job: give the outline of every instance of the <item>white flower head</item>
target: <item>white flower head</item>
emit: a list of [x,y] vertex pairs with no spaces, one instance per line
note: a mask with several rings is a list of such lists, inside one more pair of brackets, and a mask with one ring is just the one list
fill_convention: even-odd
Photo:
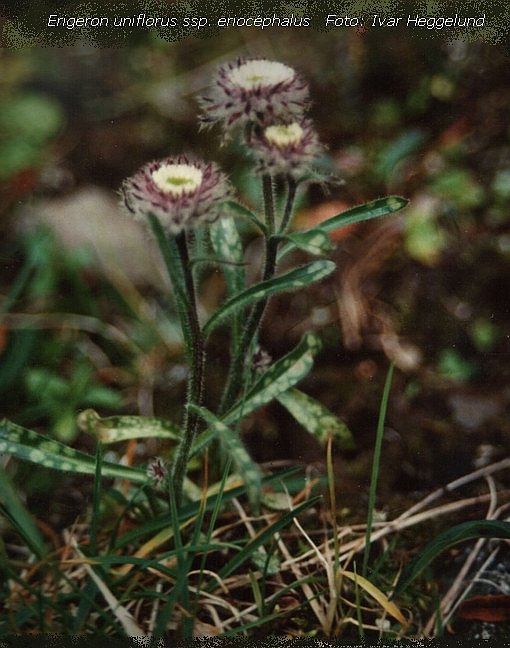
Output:
[[202,122],[206,124],[222,122],[225,129],[229,130],[237,125],[254,124],[265,124],[277,121],[289,121],[302,117],[309,104],[309,93],[308,86],[293,68],[285,64],[264,59],[249,59],[239,58],[220,67],[208,95],[202,98],[200,103],[203,111]]
[[208,163],[198,160],[192,160],[182,154],[181,156],[150,162],[143,167],[132,177],[124,181],[122,188],[124,205],[136,219],[146,221],[149,212],[156,216],[165,230],[172,235],[179,235],[183,230],[192,228],[203,222],[212,222],[218,218],[221,205],[232,193],[230,185],[224,175],[215,163]]

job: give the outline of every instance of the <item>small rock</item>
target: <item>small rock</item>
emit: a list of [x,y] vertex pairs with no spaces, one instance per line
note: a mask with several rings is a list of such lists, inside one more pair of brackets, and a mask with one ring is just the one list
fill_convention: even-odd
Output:
[[24,206],[19,218],[19,228],[25,232],[37,225],[45,225],[50,227],[65,248],[85,248],[92,251],[94,256],[105,275],[120,273],[139,286],[151,286],[168,291],[168,284],[157,245],[140,224],[131,219],[122,211],[116,194],[94,186],[88,186],[79,189],[71,194],[64,197],[38,200],[28,206]]

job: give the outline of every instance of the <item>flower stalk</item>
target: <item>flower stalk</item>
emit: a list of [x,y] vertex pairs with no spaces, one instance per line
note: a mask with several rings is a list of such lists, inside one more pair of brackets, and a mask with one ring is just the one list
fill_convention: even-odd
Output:
[[[239,344],[232,360],[220,407],[220,414],[224,413],[230,409],[234,403],[238,394],[243,375],[245,363],[249,361],[250,349],[258,331],[268,300],[264,299],[254,305],[243,328]],[[270,174],[265,174],[262,178],[262,184],[267,232],[265,236],[265,254],[262,281],[268,280],[275,275],[278,241],[274,235],[275,231],[275,212],[273,182]]]
[[182,427],[182,435],[168,477],[168,486],[179,507],[182,503],[183,485],[192,444],[197,432],[199,421],[197,414],[191,410],[190,405],[200,406],[202,402],[205,360],[204,339],[199,321],[195,286],[188,246],[188,232],[202,223],[212,222],[219,217],[222,203],[227,199],[231,191],[229,183],[215,164],[190,159],[183,155],[147,164],[123,184],[122,191],[125,207],[136,219],[148,222],[161,251],[174,292],[189,366],[189,373]]
[[201,405],[203,394],[203,384],[205,361],[204,341],[200,326],[196,301],[196,293],[189,255],[186,231],[181,232],[177,237],[166,236],[157,217],[149,212],[148,217],[162,253],[174,290],[190,370],[187,388],[182,427],[182,436],[175,455],[169,475],[172,482],[176,501],[179,506],[182,501],[182,488],[192,444],[198,428],[198,416],[189,411],[189,404]]
[[191,448],[197,432],[199,421],[197,414],[190,411],[190,404],[201,406],[203,394],[205,359],[204,339],[200,326],[197,309],[194,283],[188,249],[186,233],[182,232],[176,239],[176,244],[183,273],[184,282],[188,298],[186,312],[187,323],[189,330],[191,347],[187,347],[190,358],[190,370],[184,411],[183,430],[181,440],[177,448],[170,474],[177,504],[179,507],[182,501],[182,490]]

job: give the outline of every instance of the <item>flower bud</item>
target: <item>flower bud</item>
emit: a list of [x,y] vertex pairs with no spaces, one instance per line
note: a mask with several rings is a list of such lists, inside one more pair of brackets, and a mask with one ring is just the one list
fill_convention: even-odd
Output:
[[274,175],[282,174],[292,176],[297,180],[308,173],[312,164],[323,152],[323,148],[319,141],[312,124],[309,120],[284,124],[277,124],[255,129],[248,139],[248,143],[257,161],[257,171],[261,173],[268,173]]

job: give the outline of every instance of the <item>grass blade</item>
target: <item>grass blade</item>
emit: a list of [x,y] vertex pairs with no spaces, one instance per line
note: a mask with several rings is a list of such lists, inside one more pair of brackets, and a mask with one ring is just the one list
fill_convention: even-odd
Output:
[[443,551],[461,542],[473,539],[484,538],[491,538],[510,539],[510,522],[495,520],[475,520],[459,524],[441,533],[433,540],[426,545],[406,568],[402,573],[394,592],[401,592]]
[[92,512],[90,527],[90,550],[92,554],[97,554],[97,534],[99,526],[101,495],[101,483],[103,455],[103,445],[99,442],[96,448],[96,468],[94,478]]
[[30,514],[26,509],[20,499],[11,481],[4,470],[0,465],[0,507],[1,511],[10,521],[30,548],[40,559],[44,557],[46,553],[46,548],[42,538]]
[[88,563],[75,541],[71,541],[77,554],[84,559],[83,566],[86,571],[102,595],[115,616],[121,625],[127,637],[138,636],[146,636],[131,613],[125,608],[115,596],[107,585]]
[[371,540],[373,514],[375,506],[380,460],[384,430],[384,426],[386,415],[394,368],[394,362],[392,362],[388,370],[385,383],[380,407],[376,438],[372,467],[371,476],[367,518],[367,523],[365,539],[365,546],[363,560],[362,573],[365,578],[367,574]]
[[[286,513],[272,524],[264,529],[244,546],[242,550],[238,553],[219,571],[218,576],[219,580],[225,579],[246,561],[256,553],[259,548],[272,539],[280,530],[286,526],[296,517],[308,508],[313,506],[322,498],[319,496],[315,496],[304,502],[295,508]],[[218,585],[214,579],[206,589],[209,591]]]
[[174,490],[171,482],[169,479],[170,512],[171,522],[171,527],[173,532],[174,544],[177,554],[177,575],[176,582],[163,608],[159,613],[156,625],[154,629],[154,639],[159,640],[163,635],[174,608],[181,597],[184,609],[188,609],[187,603],[189,602],[188,593],[188,562],[187,555],[182,552],[183,547],[180,524]]
[[388,598],[385,594],[364,577],[353,572],[341,570],[341,575],[353,581],[358,586],[365,591],[377,601],[385,611],[402,624],[407,625],[408,623],[399,608],[392,602]]
[[[154,541],[154,534],[162,533],[159,540],[153,542],[149,541],[144,544],[152,549],[159,546],[168,540],[172,536],[171,521],[170,514],[163,515],[156,519],[152,519],[125,533],[115,544],[115,549],[117,550],[127,545],[136,543],[146,536],[151,536]],[[264,486],[288,480],[291,475],[301,470],[300,466],[287,469],[274,474],[263,477],[262,484]],[[232,499],[243,495],[246,491],[246,486],[244,485],[224,490],[222,493],[222,503],[226,503]],[[179,512],[180,521],[192,519],[198,514],[199,503],[195,502],[186,506]],[[217,506],[217,494],[209,496],[206,501],[205,508],[206,511],[215,510]]]

